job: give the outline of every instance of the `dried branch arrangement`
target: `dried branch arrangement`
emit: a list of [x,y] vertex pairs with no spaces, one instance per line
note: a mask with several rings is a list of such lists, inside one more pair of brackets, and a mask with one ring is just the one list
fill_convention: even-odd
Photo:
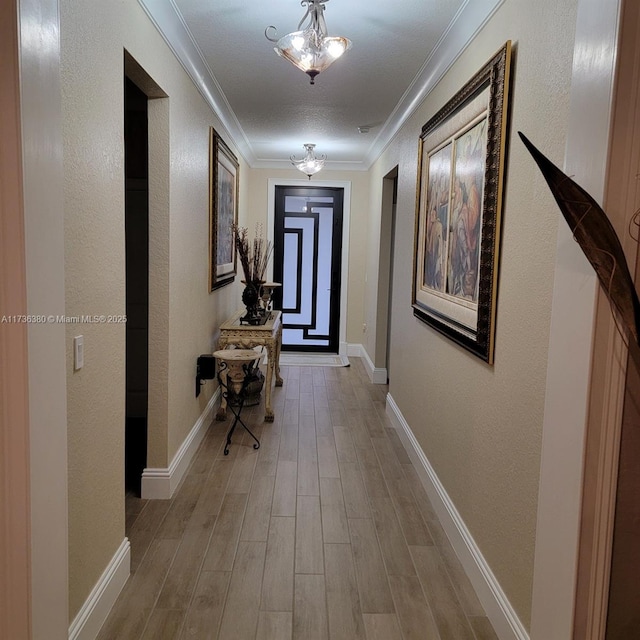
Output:
[[256,233],[253,241],[249,241],[247,228],[234,225],[233,229],[235,242],[236,247],[244,275],[244,279],[246,283],[263,282],[267,267],[273,248],[272,242],[265,240],[263,237],[261,225],[256,225]]

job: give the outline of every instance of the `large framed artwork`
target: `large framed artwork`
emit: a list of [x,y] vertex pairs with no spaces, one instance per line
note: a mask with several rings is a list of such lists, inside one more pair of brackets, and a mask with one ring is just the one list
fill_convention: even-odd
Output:
[[235,278],[236,270],[236,253],[233,232],[233,226],[237,223],[238,215],[238,183],[239,165],[236,157],[215,130],[212,126],[210,132],[210,183],[209,187],[210,209],[210,261],[209,276],[210,292],[232,282]]
[[498,265],[510,70],[511,44],[509,40],[492,59],[423,127],[419,142],[419,150],[412,301],[414,315],[489,363],[493,362]]

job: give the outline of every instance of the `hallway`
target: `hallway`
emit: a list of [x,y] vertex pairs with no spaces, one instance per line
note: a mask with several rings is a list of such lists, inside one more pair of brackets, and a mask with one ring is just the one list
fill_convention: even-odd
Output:
[[493,640],[497,639],[440,526],[413,467],[385,413],[386,385],[371,385],[359,358],[351,358],[351,368],[283,366],[284,387],[274,389],[275,423],[262,423],[263,407],[254,407],[245,412],[261,441],[261,449],[254,451],[246,434],[238,432],[227,457],[222,454],[226,424],[213,422],[182,484],[171,500],[127,499],[127,535],[131,541],[132,573],[97,640],[286,640]]

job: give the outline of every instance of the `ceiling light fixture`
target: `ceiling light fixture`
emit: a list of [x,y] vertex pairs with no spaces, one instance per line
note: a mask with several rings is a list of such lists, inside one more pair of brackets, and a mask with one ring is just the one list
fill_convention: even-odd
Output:
[[315,144],[308,143],[303,145],[304,149],[306,150],[306,154],[304,158],[300,160],[296,160],[294,154],[290,157],[293,165],[298,169],[307,175],[309,179],[323,168],[325,163],[326,157],[324,154],[320,157],[316,157],[314,152]]
[[328,0],[302,0],[301,5],[306,6],[306,12],[298,25],[298,30],[279,38],[269,36],[269,30],[273,29],[273,36],[278,35],[275,26],[269,26],[265,31],[265,35],[269,41],[276,43],[274,50],[280,56],[286,59],[310,76],[310,84],[315,84],[315,77],[327,68],[346,51],[351,47],[351,41],[345,37],[337,36],[331,37],[327,35],[327,26],[323,15],[324,5]]

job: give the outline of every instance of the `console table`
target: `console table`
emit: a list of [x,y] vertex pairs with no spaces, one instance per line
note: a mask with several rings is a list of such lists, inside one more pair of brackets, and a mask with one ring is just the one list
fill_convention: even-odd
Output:
[[[266,347],[268,359],[267,372],[265,384],[265,422],[273,422],[274,414],[271,403],[271,389],[275,372],[275,386],[282,386],[283,380],[280,375],[279,359],[280,355],[282,338],[282,324],[281,311],[271,311],[269,319],[262,325],[255,325],[241,324],[240,319],[245,313],[245,309],[236,313],[232,318],[221,325],[218,349],[222,350],[231,345],[241,349],[251,349],[257,346],[262,346]],[[220,420],[226,420],[227,399],[223,397],[216,418]]]

